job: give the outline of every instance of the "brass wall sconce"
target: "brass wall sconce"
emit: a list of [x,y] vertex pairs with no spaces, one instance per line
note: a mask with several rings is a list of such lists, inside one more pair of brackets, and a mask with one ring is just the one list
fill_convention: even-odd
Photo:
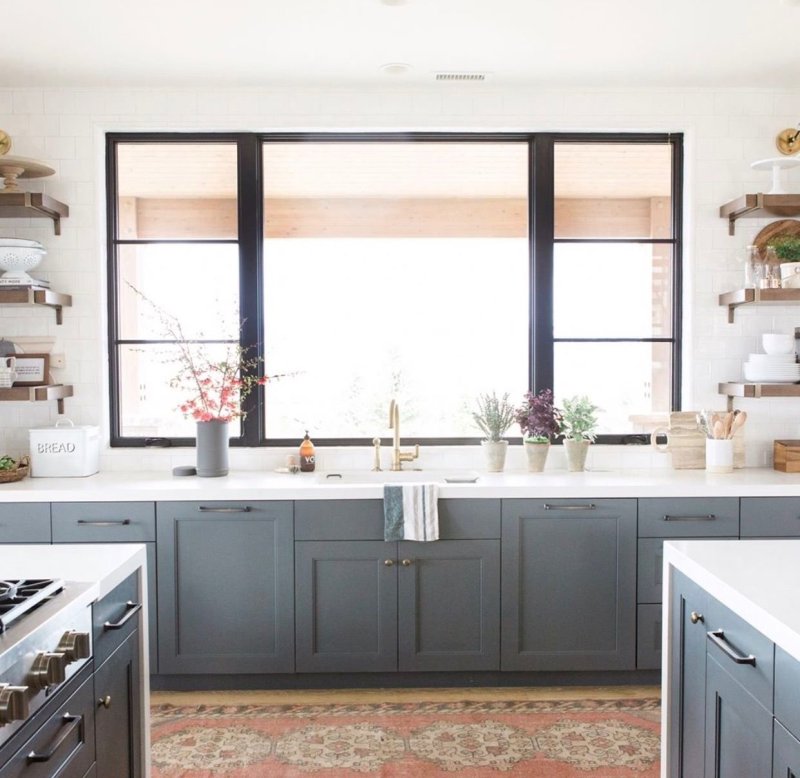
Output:
[[782,155],[792,155],[800,151],[800,123],[797,128],[789,128],[785,129],[778,134],[776,138],[776,146]]

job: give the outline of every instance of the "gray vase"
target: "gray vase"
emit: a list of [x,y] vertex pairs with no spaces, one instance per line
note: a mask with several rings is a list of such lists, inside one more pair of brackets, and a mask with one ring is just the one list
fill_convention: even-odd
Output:
[[199,421],[196,425],[196,467],[197,475],[201,477],[216,477],[228,475],[229,470],[228,456],[229,438],[229,422],[219,420],[212,420],[210,421]]
[[568,470],[572,472],[584,472],[586,459],[590,443],[590,441],[585,439],[565,439],[563,442],[567,457]]

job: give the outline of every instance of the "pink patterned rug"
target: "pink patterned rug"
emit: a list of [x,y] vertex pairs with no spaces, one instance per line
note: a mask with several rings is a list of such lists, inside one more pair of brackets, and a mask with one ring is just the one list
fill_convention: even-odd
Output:
[[153,778],[257,778],[423,778],[509,776],[539,778],[657,778],[659,771],[660,702],[656,699],[627,700],[535,701],[488,701],[298,705],[154,705],[152,709]]

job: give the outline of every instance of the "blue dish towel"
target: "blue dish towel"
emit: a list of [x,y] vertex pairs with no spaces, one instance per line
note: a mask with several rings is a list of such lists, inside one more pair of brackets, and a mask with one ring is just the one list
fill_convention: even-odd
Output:
[[434,484],[384,485],[384,541],[413,540],[411,541],[431,541],[439,539],[438,505],[438,486]]

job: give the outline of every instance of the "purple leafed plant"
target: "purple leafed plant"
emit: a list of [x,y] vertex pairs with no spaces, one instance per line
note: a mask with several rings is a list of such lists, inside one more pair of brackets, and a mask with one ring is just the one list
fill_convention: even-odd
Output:
[[553,404],[554,400],[552,390],[545,389],[536,394],[529,392],[524,395],[523,403],[516,411],[515,421],[520,425],[524,440],[540,443],[546,443],[559,434],[561,427],[561,419],[560,412]]

